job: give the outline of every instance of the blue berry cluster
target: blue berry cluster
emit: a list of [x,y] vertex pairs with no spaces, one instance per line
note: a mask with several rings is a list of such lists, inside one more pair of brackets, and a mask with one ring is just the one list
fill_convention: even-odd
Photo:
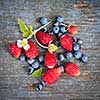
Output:
[[43,64],[44,59],[44,55],[41,55],[34,59],[35,58],[30,59],[25,56],[26,55],[21,55],[19,58],[19,59],[21,62],[25,62],[26,61],[29,65],[27,69],[29,75],[33,73],[35,70],[39,69],[41,64]]

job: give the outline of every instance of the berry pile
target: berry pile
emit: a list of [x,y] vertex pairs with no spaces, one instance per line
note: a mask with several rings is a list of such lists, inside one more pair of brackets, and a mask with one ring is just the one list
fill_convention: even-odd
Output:
[[[36,87],[36,90],[42,90],[43,86],[44,86],[47,84],[52,84],[56,82],[59,78],[63,72],[64,72],[72,76],[79,76],[80,74],[80,68],[74,62],[70,62],[73,57],[85,63],[88,61],[88,56],[82,53],[81,50],[83,42],[81,39],[71,36],[73,34],[77,34],[78,31],[75,25],[70,24],[66,24],[64,23],[64,19],[62,16],[58,16],[54,19],[56,20],[50,21],[48,21],[48,19],[44,17],[40,18],[40,24],[43,25],[39,28],[33,31],[32,26],[26,26],[21,19],[18,19],[18,22],[20,30],[23,34],[22,35],[22,39],[18,40],[14,43],[11,43],[9,48],[12,55],[13,56],[23,62],[26,61],[29,65],[27,68],[28,74],[34,77],[39,77],[41,76],[42,78],[40,82]],[[46,49],[45,51],[41,53],[38,48],[39,46],[44,49]],[[51,22],[52,22],[52,27],[48,27],[47,29],[47,25],[51,24]],[[32,41],[33,38],[35,42]]]

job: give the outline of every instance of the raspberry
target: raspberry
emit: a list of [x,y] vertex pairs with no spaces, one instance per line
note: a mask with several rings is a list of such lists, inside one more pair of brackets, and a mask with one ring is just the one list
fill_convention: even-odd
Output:
[[43,80],[44,80],[46,84],[52,84],[56,82],[59,78],[61,74],[61,67],[56,68],[48,69],[43,75]]
[[16,58],[20,58],[19,57],[21,53],[21,48],[18,47],[16,43],[12,43],[12,45],[11,43],[9,48],[10,52],[12,55],[13,56]]
[[66,34],[65,34],[61,36],[60,39],[60,43],[62,47],[68,51],[72,51],[72,41],[73,43],[72,37]]
[[65,67],[65,72],[68,74],[72,76],[79,76],[80,74],[80,68],[75,64],[71,62],[69,62]]
[[71,34],[77,34],[78,31],[75,25],[72,25],[68,27],[68,32]]
[[45,56],[44,61],[45,65],[49,68],[53,68],[56,64],[56,58],[54,54],[49,52],[50,51],[47,51]]
[[48,45],[52,40],[52,36],[47,33],[43,32],[40,32],[40,31],[36,33],[37,40],[43,45],[49,46]]
[[33,41],[29,40],[28,43],[30,45],[30,49],[24,51],[26,56],[29,58],[33,58],[38,56],[38,49],[36,45],[35,45]]

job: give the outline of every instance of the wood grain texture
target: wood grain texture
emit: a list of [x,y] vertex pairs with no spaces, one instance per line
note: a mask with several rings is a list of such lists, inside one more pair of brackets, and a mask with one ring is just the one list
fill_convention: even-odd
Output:
[[[98,0],[0,0],[0,100],[81,100],[90,100],[100,100],[100,1]],[[40,25],[35,20],[42,16],[50,17],[55,16],[57,15],[63,15],[65,18],[65,22],[72,23],[74,23],[78,26],[79,34],[76,36],[82,38],[84,42],[84,47],[82,51],[88,55],[89,55],[89,61],[86,65],[78,61],[75,62],[80,66],[81,70],[81,76],[76,78],[77,77],[72,77],[65,74],[64,73],[58,81],[58,82],[52,85],[48,86],[43,89],[43,91],[38,92],[34,90],[34,83],[38,83],[38,79],[29,77],[26,72],[25,69],[26,63],[22,63],[11,56],[9,53],[8,47],[9,43],[16,41],[21,35],[19,32],[19,29],[17,25],[17,19],[21,17],[26,24],[32,24],[34,28],[36,25]]]

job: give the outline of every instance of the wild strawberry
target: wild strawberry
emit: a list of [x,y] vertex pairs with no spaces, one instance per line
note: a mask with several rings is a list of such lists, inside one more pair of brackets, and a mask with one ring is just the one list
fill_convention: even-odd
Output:
[[60,39],[60,43],[62,47],[68,51],[72,51],[72,41],[73,43],[72,37],[66,34],[65,34],[61,36]]
[[61,67],[56,68],[48,69],[43,75],[43,81],[47,84],[52,84],[56,82],[59,78],[61,74]]
[[18,47],[16,43],[12,43],[12,45],[11,43],[9,48],[10,52],[12,55],[13,56],[16,58],[20,58],[19,57],[21,53],[21,48]]
[[33,41],[29,40],[28,43],[30,46],[30,48],[29,49],[24,51],[26,56],[29,58],[33,58],[38,56],[38,49],[36,45],[35,45]]
[[68,28],[68,32],[71,34],[77,34],[78,31],[75,25],[70,25]]
[[68,74],[72,76],[79,76],[80,74],[80,68],[75,64],[71,62],[69,62],[65,67],[65,72]]
[[52,36],[47,33],[43,32],[40,32],[40,31],[36,33],[36,37],[39,42],[44,45],[48,46],[48,45],[52,40]]
[[49,52],[50,51],[47,51],[45,56],[44,61],[45,65],[49,68],[54,68],[56,64],[56,58],[54,54]]

